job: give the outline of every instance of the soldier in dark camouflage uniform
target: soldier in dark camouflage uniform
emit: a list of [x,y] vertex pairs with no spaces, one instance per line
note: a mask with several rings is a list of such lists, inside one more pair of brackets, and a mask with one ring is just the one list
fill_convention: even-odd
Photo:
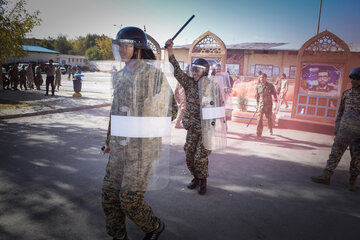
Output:
[[257,127],[257,140],[261,139],[263,128],[263,119],[264,113],[266,117],[268,122],[268,126],[271,136],[273,133],[273,123],[272,118],[273,114],[272,111],[273,105],[272,100],[272,96],[274,96],[274,99],[277,103],[277,95],[276,90],[273,84],[267,82],[267,76],[266,74],[262,74],[259,78],[261,82],[256,86],[255,96],[257,103],[258,116]]
[[9,71],[9,75],[11,84],[13,86],[14,90],[18,90],[19,80],[19,76],[18,65],[17,63],[11,68],[13,69]]
[[350,170],[349,191],[356,191],[356,179],[360,172],[360,67],[353,69],[349,76],[351,80],[352,88],[345,91],[343,93],[337,117],[335,123],[335,139],[325,168],[322,175],[318,176],[312,176],[311,180],[318,183],[326,184],[330,184],[330,179],[342,156],[348,147],[350,147],[351,160],[349,172]]
[[[165,225],[153,212],[151,208],[145,201],[144,196],[151,173],[151,165],[154,159],[157,159],[161,150],[161,138],[157,137],[151,138],[129,138],[117,136],[110,136],[110,122],[105,146],[104,153],[110,153],[109,159],[103,184],[102,195],[102,203],[106,219],[106,225],[107,233],[115,239],[128,239],[126,231],[125,220],[127,216],[130,219],[146,233],[144,240],[156,240],[164,229]],[[114,88],[114,97],[111,109],[111,115],[126,116],[130,111],[133,116],[141,116],[145,112],[150,113],[154,108],[154,97],[159,100],[160,96],[165,101],[171,99],[171,90],[168,92],[162,90],[167,82],[162,73],[151,65],[135,59],[156,59],[152,51],[147,48],[147,41],[145,33],[139,28],[131,27],[127,27],[120,30],[116,39],[121,57],[126,63],[126,67],[117,73]],[[149,81],[158,79],[157,88],[153,88]],[[165,107],[163,111],[168,116],[172,115]],[[133,106],[135,101],[138,106]],[[136,89],[141,92],[133,92]],[[155,74],[157,78],[152,78]]]
[[22,68],[19,73],[20,77],[20,87],[21,91],[23,89],[22,86],[24,86],[25,90],[27,90],[26,81],[26,74],[25,65],[23,65]]
[[182,122],[183,126],[187,131],[186,141],[184,148],[186,155],[186,160],[187,166],[190,172],[194,177],[190,184],[187,187],[194,190],[200,184],[199,194],[205,194],[208,174],[208,157],[212,151],[206,149],[203,145],[201,124],[200,111],[199,86],[198,82],[203,75],[207,76],[209,71],[209,66],[202,75],[197,75],[198,73],[194,73],[194,78],[189,76],[182,71],[173,53],[173,40],[169,40],[165,43],[169,45],[168,49],[169,59],[174,68],[174,76],[185,90],[186,100],[186,109],[185,109]]

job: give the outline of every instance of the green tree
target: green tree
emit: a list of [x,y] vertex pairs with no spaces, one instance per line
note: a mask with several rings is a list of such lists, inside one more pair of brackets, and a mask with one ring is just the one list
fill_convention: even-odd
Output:
[[67,37],[60,34],[54,42],[54,50],[55,50],[63,54],[67,54],[72,50],[72,46],[71,42],[67,40]]
[[[26,4],[25,0],[18,0],[13,6],[9,6],[8,0],[0,0],[0,67],[2,67],[2,63],[6,61],[9,57],[13,57],[18,58],[26,55],[26,51],[23,50],[22,45],[24,45],[24,40],[26,34],[31,32],[36,25],[40,25],[41,20],[39,17],[39,10],[31,14],[24,8]],[[2,84],[2,70],[0,70],[0,81]]]
[[92,47],[86,50],[85,55],[89,60],[101,60],[102,58],[101,54],[99,53],[99,49],[95,46],[93,47]]
[[55,40],[53,38],[49,37],[47,38],[49,39],[45,39],[39,40],[41,41],[36,44],[36,45],[49,49],[53,50],[55,48],[54,46]]
[[111,42],[112,44],[112,39],[104,35],[99,38],[96,39],[96,45],[102,60],[112,60],[114,59],[112,51]]

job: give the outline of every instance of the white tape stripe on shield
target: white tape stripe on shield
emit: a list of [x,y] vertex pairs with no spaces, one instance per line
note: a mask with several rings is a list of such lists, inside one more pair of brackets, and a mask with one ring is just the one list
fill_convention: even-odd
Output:
[[203,120],[210,119],[222,118],[225,117],[225,107],[217,107],[213,108],[202,108],[202,118]]
[[171,122],[171,117],[143,117],[125,116],[121,116],[111,115],[111,135],[114,136],[136,138],[146,138],[161,137],[165,137],[170,136]]

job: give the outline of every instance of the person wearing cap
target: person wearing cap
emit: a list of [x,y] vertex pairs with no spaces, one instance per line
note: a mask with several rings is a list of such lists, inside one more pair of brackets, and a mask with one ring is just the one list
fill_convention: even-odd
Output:
[[[169,117],[168,106],[172,97],[170,88],[164,74],[152,65],[142,60],[156,60],[154,53],[148,46],[146,34],[141,29],[134,27],[126,27],[119,30],[112,46],[115,59],[120,59],[125,65],[122,69],[116,72],[114,78],[114,91],[107,136],[103,153],[109,153],[109,158],[103,183],[102,192],[102,204],[106,219],[106,231],[114,240],[129,239],[125,222],[127,217],[145,232],[144,240],[156,240],[165,229],[165,225],[155,214],[144,198],[152,172],[152,163],[159,158],[162,151],[161,137],[129,136],[124,132],[120,134],[115,134],[115,128],[120,122],[116,122],[116,117],[127,120],[120,123],[125,124],[137,120],[146,120],[148,116],[160,116]],[[130,128],[136,126],[136,124],[128,124]]]
[[360,67],[359,67],[352,70],[349,75],[351,82],[352,88],[348,89],[343,92],[335,123],[335,132],[334,130],[335,137],[329,158],[321,176],[311,176],[311,180],[314,182],[328,185],[333,174],[344,153],[349,146],[351,158],[349,173],[350,171],[349,188],[350,191],[356,191],[356,181],[360,171]]
[[49,85],[51,86],[52,96],[54,96],[55,87],[54,82],[55,70],[55,66],[53,64],[53,60],[51,59],[50,58],[49,63],[45,68],[46,78],[46,94],[44,95],[48,95],[49,89]]
[[211,150],[206,149],[203,144],[200,112],[199,85],[199,80],[203,77],[208,77],[210,65],[206,60],[201,58],[195,59],[191,65],[191,70],[193,77],[191,77],[182,71],[174,55],[173,48],[173,40],[169,39],[166,43],[167,45],[169,60],[174,68],[174,76],[184,89],[186,97],[186,108],[184,112],[182,123],[184,128],[187,130],[186,141],[184,148],[186,155],[186,163],[189,170],[193,177],[190,183],[187,187],[190,189],[194,189],[199,186],[198,194],[203,195],[207,192],[207,179],[209,175],[208,170],[208,157],[211,153]]
[[276,90],[273,84],[268,82],[267,81],[267,76],[264,72],[259,78],[260,82],[256,87],[255,96],[257,103],[258,118],[257,125],[257,135],[256,139],[259,140],[261,139],[263,130],[263,119],[264,113],[266,117],[268,122],[268,126],[271,136],[273,133],[273,121],[272,117],[273,115],[272,111],[273,107],[273,103],[272,96],[274,97],[274,101],[277,102],[277,95]]

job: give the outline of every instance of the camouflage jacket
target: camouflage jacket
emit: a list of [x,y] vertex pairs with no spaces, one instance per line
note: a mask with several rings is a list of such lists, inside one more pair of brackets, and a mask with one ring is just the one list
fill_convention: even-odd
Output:
[[26,80],[26,71],[27,70],[24,69],[20,70],[19,74],[20,78],[20,82],[21,81],[25,82]]
[[18,81],[19,79],[19,72],[17,67],[16,66],[12,68],[9,72],[9,76],[12,81]]
[[354,93],[353,88],[352,88],[343,92],[340,105],[335,123],[335,134],[342,132],[346,134],[353,136],[360,136],[360,93]]
[[170,63],[174,66],[174,75],[177,80],[185,90],[186,102],[186,109],[185,109],[182,121],[184,128],[188,130],[192,126],[197,125],[196,129],[201,129],[200,107],[199,92],[198,85],[198,81],[196,81],[191,77],[182,71],[174,55],[169,56]]
[[[173,97],[165,75],[160,71],[151,65],[144,62],[144,61],[140,61],[135,64],[135,68],[130,71],[125,67],[125,68],[116,73],[114,85],[113,100],[111,108],[111,115],[126,116],[170,116],[174,115],[172,111],[174,111],[170,106]],[[119,142],[128,141],[125,137],[114,137],[110,136],[111,131],[110,124],[111,126],[110,118],[107,136],[106,145],[110,146],[110,139],[115,140]],[[162,95],[162,101],[159,101],[159,95]],[[150,89],[148,86],[154,86]],[[142,140],[146,141],[148,140],[144,139]]]
[[273,95],[276,102],[277,100],[277,95],[276,90],[273,84],[266,82],[265,84],[261,84],[261,83],[256,86],[255,97],[257,102],[258,108],[259,106],[258,111],[271,111],[272,107],[272,97]]
[[[166,117],[171,116],[171,104],[172,96],[171,89],[165,76],[161,71],[149,64],[143,61],[138,61],[133,65],[131,71],[126,67],[115,74],[113,100],[111,108],[111,115],[121,116]],[[167,151],[162,148],[162,137],[145,138],[139,137],[131,137],[111,136],[111,118],[110,118],[106,144],[110,147],[109,161],[107,169],[110,171],[110,180],[114,187],[124,190],[139,191],[144,191],[147,189],[148,181],[152,173],[152,162],[160,158],[161,154]]]

